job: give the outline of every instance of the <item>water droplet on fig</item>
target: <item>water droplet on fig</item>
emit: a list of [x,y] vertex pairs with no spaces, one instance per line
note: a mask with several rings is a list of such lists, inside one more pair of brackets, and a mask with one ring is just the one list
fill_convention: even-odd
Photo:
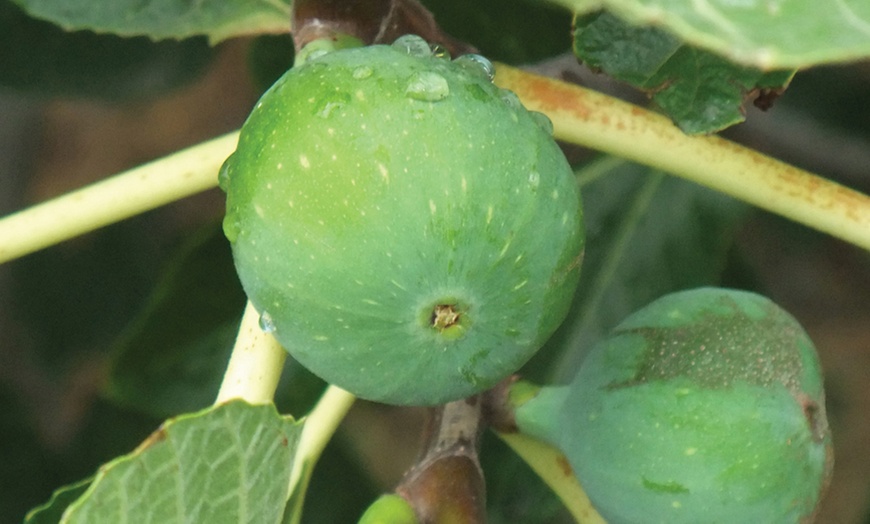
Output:
[[323,105],[323,107],[317,112],[317,116],[324,118],[328,118],[334,111],[343,107],[343,104],[336,102],[328,102]]
[[538,126],[548,134],[552,135],[554,131],[554,127],[552,121],[545,114],[538,112],[534,111],[530,111],[530,115]]
[[405,92],[408,97],[418,100],[431,102],[443,100],[449,95],[449,86],[446,79],[438,73],[427,71],[420,71],[411,76]]
[[432,51],[428,43],[420,36],[408,34],[400,37],[393,42],[392,47],[396,49],[404,52],[412,56],[419,57],[428,57],[432,55]]
[[369,66],[360,66],[355,69],[352,73],[352,77],[359,80],[369,78],[373,73],[373,69]]
[[259,327],[263,332],[268,334],[273,333],[277,330],[273,320],[271,316],[268,312],[263,312],[259,319]]
[[495,76],[495,66],[486,58],[477,54],[466,54],[455,59],[454,63],[458,65],[468,72],[492,82]]
[[501,89],[499,95],[500,99],[509,107],[514,109],[518,109],[523,107],[521,102],[519,98],[516,94],[511,91],[506,89]]
[[439,44],[431,44],[430,46],[431,54],[436,58],[450,60],[451,58],[449,51],[444,47]]
[[329,50],[325,49],[316,49],[308,53],[304,58],[305,63],[309,63],[329,53]]
[[536,191],[540,184],[540,175],[537,171],[533,171],[529,173],[528,182],[530,187],[532,191]]
[[224,162],[221,167],[219,171],[218,178],[218,183],[219,187],[222,191],[226,192],[229,185],[230,175],[230,163],[233,156],[232,153]]
[[241,230],[241,225],[232,213],[227,213],[222,222],[222,226],[225,237],[229,240],[230,243],[234,243],[238,237]]
[[315,107],[315,114],[322,118],[329,118],[334,113],[344,107],[344,105],[350,101],[350,95],[343,92],[335,92],[319,100]]

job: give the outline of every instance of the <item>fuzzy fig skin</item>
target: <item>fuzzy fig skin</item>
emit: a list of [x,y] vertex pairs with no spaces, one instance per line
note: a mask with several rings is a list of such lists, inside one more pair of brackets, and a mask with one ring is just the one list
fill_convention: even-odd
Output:
[[826,418],[820,365],[812,343],[796,320],[765,297],[741,291],[704,288],[667,295],[630,316],[590,353],[567,393],[558,440],[595,507],[610,524],[785,523],[810,523],[831,471],[833,452]]
[[267,326],[291,355],[322,378],[366,399],[395,404],[430,405],[467,397],[492,386],[522,366],[562,322],[577,284],[584,241],[579,193],[572,171],[540,117],[525,110],[514,95],[493,85],[484,59],[466,57],[453,60],[431,52],[423,40],[410,37],[394,44],[336,51],[312,59],[286,73],[261,99],[242,129],[237,151],[228,159],[222,178],[228,205],[224,226],[243,287]]

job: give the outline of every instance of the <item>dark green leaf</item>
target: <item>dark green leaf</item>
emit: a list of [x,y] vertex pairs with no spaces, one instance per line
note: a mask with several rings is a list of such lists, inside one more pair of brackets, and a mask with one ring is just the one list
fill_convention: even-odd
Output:
[[710,50],[737,62],[767,70],[777,68],[801,68],[825,63],[860,60],[870,55],[870,3],[865,0],[838,0],[834,2],[822,2],[815,0],[728,1],[722,0],[558,0],[558,2],[581,13],[586,13],[604,8],[630,23],[640,25],[652,24],[669,31],[688,43]]
[[33,16],[50,21],[68,30],[88,29],[100,33],[111,33],[123,36],[147,36],[156,40],[169,38],[178,39],[204,34],[213,43],[236,36],[255,34],[290,32],[290,0],[207,0],[196,2],[175,0],[14,0]]
[[253,79],[259,91],[263,92],[293,66],[295,51],[293,39],[290,35],[263,35],[253,40],[249,53],[249,64]]
[[0,0],[0,65],[0,85],[40,95],[80,96],[119,99],[157,95],[193,79],[203,70],[213,54],[204,38],[195,38],[178,42],[168,41],[156,43],[144,37],[126,39],[111,35],[99,35],[89,31],[65,32],[56,25],[29,17],[19,8],[7,0]]
[[531,63],[569,51],[571,15],[567,10],[528,0],[480,0],[473,2],[458,2],[446,0],[423,0],[426,7],[431,10],[438,23],[446,32],[475,46],[489,59],[514,64]]
[[84,480],[59,488],[53,493],[51,499],[44,504],[32,510],[27,516],[25,520],[25,524],[56,524],[60,521],[63,514],[67,507],[78,499],[87,489],[91,484],[94,478],[89,478]]
[[738,66],[710,52],[687,45],[663,30],[649,26],[632,26],[605,11],[579,16],[575,20],[574,45],[575,54],[590,67],[601,70],[619,80],[627,82],[650,93],[655,103],[687,133],[708,133],[720,130],[744,120],[744,104],[758,95],[783,90],[791,79],[794,71],[777,71],[765,73],[755,68]]
[[144,309],[115,346],[105,390],[112,400],[159,417],[163,417],[202,408],[214,402],[234,341],[246,298],[236,277],[229,246],[219,227],[213,226],[191,240],[168,266]]
[[487,524],[551,524],[572,522],[562,502],[531,468],[497,437],[491,432],[487,432],[482,439],[481,465],[485,473],[487,497]]

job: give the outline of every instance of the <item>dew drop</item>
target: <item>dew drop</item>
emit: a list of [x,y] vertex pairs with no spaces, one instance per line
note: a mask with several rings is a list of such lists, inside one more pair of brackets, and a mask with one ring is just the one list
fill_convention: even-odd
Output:
[[361,66],[354,69],[351,76],[355,79],[360,80],[368,78],[373,74],[373,69],[369,66]]
[[446,79],[439,74],[431,71],[420,71],[411,76],[405,92],[408,97],[418,100],[431,102],[443,100],[449,95],[449,86]]
[[218,183],[219,187],[222,191],[226,192],[229,186],[230,176],[230,164],[234,154],[231,154],[224,162],[221,167],[219,171],[218,178]]
[[404,52],[411,56],[420,57],[427,57],[432,56],[432,51],[428,43],[420,36],[410,34],[408,35],[404,35],[395,40],[392,45],[393,48]]
[[305,63],[311,62],[319,58],[324,56],[330,52],[326,49],[315,49],[308,53],[304,58]]
[[234,243],[238,237],[241,230],[241,226],[239,222],[236,218],[233,213],[229,213],[223,218],[222,227],[224,234],[230,243]]
[[344,107],[346,103],[350,102],[350,95],[343,92],[335,92],[319,100],[315,107],[315,114],[322,118],[329,118],[334,113]]
[[334,111],[342,108],[343,104],[336,102],[328,102],[317,112],[317,116],[324,118],[328,118]]
[[261,330],[265,333],[273,333],[277,330],[273,319],[268,312],[263,312],[259,319],[259,326]]
[[528,181],[529,185],[532,191],[536,191],[540,184],[540,175],[537,171],[533,171],[529,173]]
[[449,51],[446,48],[439,44],[431,44],[430,47],[431,53],[433,57],[440,59],[450,60],[451,58]]
[[500,99],[509,107],[513,109],[519,109],[523,107],[521,102],[519,98],[515,93],[511,91],[506,89],[501,89],[499,95]]
[[530,115],[537,125],[543,130],[547,133],[551,135],[553,134],[554,128],[552,121],[545,114],[538,112],[534,111],[530,111]]
[[495,76],[495,66],[486,58],[477,54],[466,54],[455,59],[454,63],[466,71],[477,76],[492,82]]

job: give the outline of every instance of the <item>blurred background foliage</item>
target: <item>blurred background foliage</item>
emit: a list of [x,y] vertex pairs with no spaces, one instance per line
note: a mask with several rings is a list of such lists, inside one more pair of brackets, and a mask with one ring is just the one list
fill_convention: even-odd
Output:
[[[0,266],[0,516],[0,523],[20,521],[28,509],[47,500],[55,488],[90,476],[100,464],[135,447],[167,416],[208,406],[214,398],[244,302],[219,225],[223,210],[223,194],[213,190]],[[870,523],[870,331],[870,256],[856,248],[676,179],[574,147],[565,149],[583,183],[589,235],[583,282],[569,320],[523,372],[538,381],[564,381],[582,360],[585,349],[629,311],[670,290],[712,283],[756,290],[773,298],[801,321],[817,344],[827,376],[829,409],[837,454],[834,482],[819,518],[820,523]],[[239,37],[212,47],[199,38],[173,42],[64,31],[28,17],[7,0],[0,2],[0,216],[239,127],[261,92],[292,63],[293,46],[289,36]],[[770,112],[748,109],[747,122],[723,132],[725,136],[863,191],[870,190],[870,62],[801,71]],[[417,455],[423,411],[359,402],[350,413],[316,471],[306,505],[305,522],[353,522],[376,494],[391,488]],[[425,2],[447,33],[476,45],[485,55],[646,103],[646,98],[578,65],[571,55],[570,14],[535,2],[430,0]],[[561,504],[501,442],[489,435],[484,439],[482,461],[487,477],[490,522],[567,523]],[[282,412],[303,415],[323,388],[323,382],[289,361],[276,402]]]

